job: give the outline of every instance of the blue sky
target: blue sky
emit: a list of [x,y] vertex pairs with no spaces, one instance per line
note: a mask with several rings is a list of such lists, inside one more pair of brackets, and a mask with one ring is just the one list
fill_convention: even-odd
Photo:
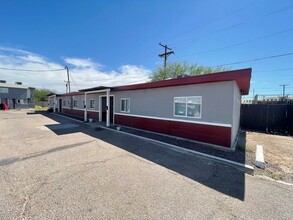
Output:
[[[289,0],[276,1],[270,0],[250,0],[244,1],[226,0],[218,1],[214,0],[196,1],[157,1],[153,0],[145,1],[94,1],[90,0],[80,1],[72,1],[1,0],[0,15],[0,68],[53,69],[63,68],[67,64],[70,68],[74,90],[101,85],[114,85],[144,82],[156,67],[163,65],[163,59],[157,56],[164,51],[157,43],[161,42],[171,47],[175,52],[168,61],[185,61],[202,65],[213,66],[281,54],[293,52],[293,2]],[[282,94],[282,89],[279,84],[290,84],[285,91],[293,95],[293,55],[278,58],[227,66],[233,69],[253,67],[253,76],[250,87],[260,94]],[[23,72],[0,70],[0,78],[5,79],[9,82],[22,81],[32,86],[50,88],[63,92],[65,88],[66,72]]]

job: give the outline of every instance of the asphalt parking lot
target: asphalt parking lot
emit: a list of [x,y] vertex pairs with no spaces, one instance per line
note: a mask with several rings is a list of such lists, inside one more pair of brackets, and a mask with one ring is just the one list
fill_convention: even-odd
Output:
[[87,125],[52,114],[27,113],[23,111],[1,112],[0,117],[0,219],[159,219],[293,219],[293,187],[288,185],[246,174],[242,171],[230,166],[188,153],[177,152],[160,145],[112,131],[96,128],[95,124]]

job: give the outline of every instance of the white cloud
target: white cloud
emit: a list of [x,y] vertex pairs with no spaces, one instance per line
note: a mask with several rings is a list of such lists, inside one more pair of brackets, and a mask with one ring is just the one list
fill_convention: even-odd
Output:
[[90,58],[86,59],[76,58],[64,58],[64,61],[68,64],[70,64],[74,66],[74,67],[83,68],[94,68],[101,67],[101,65],[92,61]]
[[30,62],[35,63],[39,63],[46,64],[47,62],[45,58],[35,55],[29,55],[25,56],[20,56],[16,57],[19,58],[21,60]]
[[56,71],[36,72],[30,71],[26,72],[20,71],[13,71],[0,69],[0,79],[6,80],[9,83],[13,83],[17,81],[21,81],[25,84],[32,87],[53,89],[59,92],[65,92],[65,82],[67,79],[66,71],[64,68],[65,65],[69,66],[71,82],[71,90],[74,91],[81,89],[99,86],[110,86],[123,85],[146,82],[148,79],[151,71],[142,66],[130,65],[123,65],[117,70],[104,71],[101,64],[95,62],[91,59],[71,58],[70,57],[62,58],[65,64],[54,62],[43,56],[27,51],[14,48],[0,47],[0,68],[2,68],[36,70],[47,70],[64,69],[64,71]]

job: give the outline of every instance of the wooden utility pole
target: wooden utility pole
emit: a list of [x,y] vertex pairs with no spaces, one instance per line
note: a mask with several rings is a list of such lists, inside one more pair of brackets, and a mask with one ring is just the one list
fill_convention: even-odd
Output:
[[[67,76],[68,80],[67,83],[69,94],[71,92],[70,85],[69,71],[69,70],[68,66],[65,66],[65,68],[67,71]],[[67,90],[66,89],[66,91],[67,91]]]
[[[158,44],[163,47],[164,47],[165,51],[165,53],[157,55],[162,58],[163,56],[164,58],[164,67],[166,67],[167,61],[167,57],[172,54],[176,54],[172,51],[172,48],[170,48],[166,45],[164,45],[160,43]],[[170,50],[169,52],[167,51]]]

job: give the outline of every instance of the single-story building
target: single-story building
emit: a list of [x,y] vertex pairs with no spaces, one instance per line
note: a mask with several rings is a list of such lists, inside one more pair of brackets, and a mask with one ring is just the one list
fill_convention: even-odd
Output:
[[104,121],[107,127],[113,124],[131,127],[165,134],[207,143],[214,145],[231,148],[236,144],[240,121],[241,95],[247,95],[249,91],[252,68],[194,76],[190,76],[181,78],[124,86],[110,87],[95,87],[68,94],[58,94],[50,96],[49,101],[49,106],[53,107],[55,111],[75,115],[83,117],[86,122],[89,117],[99,122]]
[[0,80],[0,104],[6,103],[9,109],[20,109],[35,108],[34,95],[35,88],[26,86],[24,84],[23,86],[21,82],[17,82],[14,84],[10,84],[5,82],[7,81],[3,80]]

